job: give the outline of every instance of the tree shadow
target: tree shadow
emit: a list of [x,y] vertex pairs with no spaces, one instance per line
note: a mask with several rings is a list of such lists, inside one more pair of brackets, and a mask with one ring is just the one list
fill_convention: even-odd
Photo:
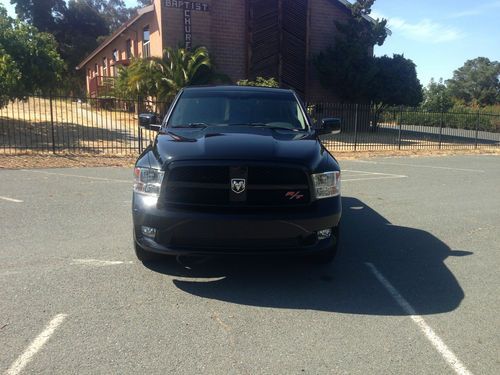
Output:
[[399,291],[413,306],[419,314],[433,314],[451,311],[458,307],[464,296],[461,286],[443,262],[448,256],[465,256],[473,253],[462,251],[454,251],[433,235],[422,230],[394,225],[358,199],[348,197],[343,199],[344,213],[341,232],[341,252],[332,266],[315,265],[299,257],[269,258],[265,257],[181,258],[179,263],[172,260],[145,263],[146,267],[156,272],[175,276],[174,285],[185,292],[200,297],[244,305],[275,308],[302,309],[354,314],[385,315],[405,315],[404,311],[395,303],[373,274],[366,263],[372,263]]
[[139,148],[139,142],[143,142],[143,146],[149,144],[151,137],[151,132],[143,130],[139,136],[139,126],[135,123],[126,124],[113,122],[111,120],[97,124],[81,124],[74,122],[55,122],[53,128],[50,121],[33,121],[0,116],[0,149],[15,149],[51,151],[54,145],[55,149],[60,151],[65,150],[73,151],[100,152],[106,150],[136,152]]

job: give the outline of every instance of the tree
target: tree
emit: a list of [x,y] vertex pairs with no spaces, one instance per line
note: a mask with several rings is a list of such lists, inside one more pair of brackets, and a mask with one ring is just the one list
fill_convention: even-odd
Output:
[[417,78],[416,67],[412,60],[406,58],[402,55],[394,54],[393,57],[385,56],[374,58],[374,64],[376,72],[370,86],[370,98],[373,105],[372,130],[377,130],[379,117],[383,110],[390,106],[417,106],[423,101],[423,95],[422,86]]
[[127,8],[123,0],[85,0],[98,14],[102,16],[108,28],[108,32],[106,35],[113,32],[117,29],[124,23],[132,17],[136,10],[136,8]]
[[416,67],[412,60],[406,58],[402,55],[395,54],[392,58],[388,56],[378,57],[374,59],[376,70],[374,78],[371,85],[371,91],[370,98],[375,107],[378,112],[388,106],[397,106],[401,105],[412,106],[417,106],[422,102],[423,98],[422,86],[417,78]]
[[171,101],[179,90],[184,87],[195,84],[203,84],[208,82],[212,76],[213,67],[208,50],[204,47],[199,47],[192,51],[181,48],[175,49],[168,47],[165,50],[162,58],[135,59],[127,69],[121,69],[117,81],[117,88],[122,91],[117,93],[120,96],[125,95],[130,97],[139,96],[150,96],[159,101]]
[[279,84],[275,78],[273,77],[267,79],[263,77],[257,77],[255,81],[245,80],[241,80],[237,81],[237,85],[242,86],[267,87],[278,88]]
[[378,19],[373,22],[367,21],[364,17],[370,14],[374,0],[359,0],[351,6],[352,17],[343,22],[335,21],[335,25],[338,32],[333,45],[321,52],[315,57],[314,62],[317,69],[323,86],[331,90],[341,101],[362,103],[370,101],[371,92],[370,85],[376,73],[376,68],[372,54],[373,46],[383,44],[387,36],[386,25],[388,21]]
[[433,78],[428,85],[424,90],[424,100],[422,106],[425,110],[433,112],[446,112],[450,110],[453,106],[453,101],[448,88],[444,83],[442,78],[437,82]]
[[464,102],[468,105],[476,105],[483,106],[496,104],[500,102],[500,83],[499,79],[500,73],[500,62],[496,61],[491,61],[487,58],[483,57],[479,57],[475,59],[466,61],[464,65],[455,71],[452,78],[446,82],[452,96]]
[[83,76],[84,72],[79,72],[75,71],[76,66],[92,51],[98,46],[97,40],[99,36],[108,34],[109,28],[104,19],[94,8],[90,6],[87,0],[70,0],[64,16],[58,23],[58,29],[55,36],[59,44],[59,49],[61,56],[65,61],[68,68],[66,84],[72,88],[82,86],[84,81]]
[[11,4],[15,5],[15,11],[19,19],[28,23],[34,26],[39,30],[43,32],[53,32],[56,28],[57,19],[58,20],[62,18],[66,7],[64,0],[10,0]]
[[40,32],[34,27],[24,22],[8,17],[5,9],[0,6],[0,105],[4,105],[8,100],[21,99],[32,93],[45,93],[52,89],[56,83],[60,82],[62,73],[64,69],[64,63],[57,51],[57,45],[52,35]]

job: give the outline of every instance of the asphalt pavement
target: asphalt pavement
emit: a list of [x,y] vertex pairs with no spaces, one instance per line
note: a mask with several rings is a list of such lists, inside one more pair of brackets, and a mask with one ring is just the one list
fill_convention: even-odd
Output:
[[5,373],[90,374],[409,374],[500,374],[500,247],[500,156],[481,155],[407,158],[399,157],[343,161],[343,193],[342,246],[337,260],[330,266],[313,265],[301,258],[178,258],[144,265],[135,258],[132,243],[131,197],[132,171],[125,168],[101,168],[29,170],[0,170],[0,371]]

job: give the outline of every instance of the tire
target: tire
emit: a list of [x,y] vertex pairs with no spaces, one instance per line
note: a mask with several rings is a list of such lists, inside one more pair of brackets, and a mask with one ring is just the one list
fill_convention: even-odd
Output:
[[312,258],[315,263],[322,264],[330,264],[335,258],[338,252],[339,244],[339,228],[338,226],[334,228],[333,227],[332,234],[335,238],[335,242],[334,243],[331,247],[326,250],[320,252],[313,255]]
[[134,241],[135,251],[135,253],[138,259],[142,262],[147,262],[154,261],[160,259],[161,259],[161,255],[151,252],[147,251],[144,249]]

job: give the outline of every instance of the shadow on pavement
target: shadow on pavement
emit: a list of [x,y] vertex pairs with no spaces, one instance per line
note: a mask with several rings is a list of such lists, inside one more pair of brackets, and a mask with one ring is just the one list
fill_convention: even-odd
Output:
[[341,233],[341,251],[334,263],[328,266],[314,265],[300,257],[288,259],[253,257],[199,259],[181,258],[181,264],[171,260],[145,264],[151,270],[176,277],[173,282],[179,289],[196,296],[244,305],[277,308],[317,310],[343,313],[377,315],[405,315],[404,311],[395,303],[367,266],[367,262],[372,263],[413,306],[418,314],[433,314],[451,311],[458,307],[465,295],[459,284],[443,261],[450,256],[465,256],[473,253],[464,251],[453,251],[444,243],[430,233],[417,229],[393,225],[375,211],[356,198],[345,197],[343,201],[343,215]]

